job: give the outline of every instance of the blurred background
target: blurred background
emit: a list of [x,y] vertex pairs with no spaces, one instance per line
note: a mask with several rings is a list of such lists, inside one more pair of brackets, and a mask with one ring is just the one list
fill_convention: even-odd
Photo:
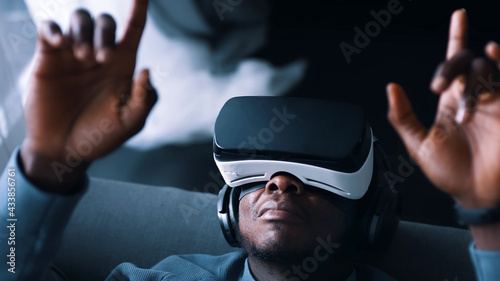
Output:
[[[157,185],[175,186],[186,189],[216,193],[214,186],[223,184],[213,160],[211,135],[213,123],[220,107],[230,97],[242,95],[290,95],[342,101],[357,104],[365,110],[375,134],[393,159],[398,171],[403,200],[402,219],[441,225],[456,226],[449,198],[434,188],[411,161],[400,141],[386,119],[387,110],[385,85],[392,81],[400,83],[406,90],[421,121],[428,126],[433,123],[438,97],[429,92],[429,83],[437,65],[444,59],[450,15],[455,9],[467,8],[470,24],[469,47],[478,55],[483,55],[483,46],[490,40],[500,41],[500,29],[493,1],[455,1],[383,0],[361,1],[301,0],[219,0],[174,0],[168,1],[152,0],[146,29],[138,55],[138,68],[150,67],[160,98],[143,131],[118,150],[93,164],[89,172],[91,176]],[[86,7],[95,14],[105,11],[113,15],[118,22],[118,33],[122,33],[132,0],[120,1],[68,0],[22,1],[0,0],[0,168],[4,167],[11,153],[20,143],[24,135],[22,107],[26,87],[29,83],[30,63],[35,47],[36,23],[50,17],[66,28],[70,13],[77,7]]]

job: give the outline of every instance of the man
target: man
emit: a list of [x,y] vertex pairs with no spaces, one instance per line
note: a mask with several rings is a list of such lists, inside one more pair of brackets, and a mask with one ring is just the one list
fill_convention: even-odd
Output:
[[[124,38],[115,44],[114,31],[115,25],[111,17],[104,15],[96,19],[95,26],[89,14],[78,10],[72,18],[69,35],[63,36],[58,26],[50,22],[40,30],[35,68],[32,77],[30,96],[25,107],[27,135],[19,151],[14,154],[11,161],[16,173],[16,212],[29,220],[29,225],[19,226],[15,237],[25,245],[16,253],[17,275],[2,269],[2,280],[42,280],[50,261],[54,257],[61,234],[76,203],[85,191],[86,183],[85,171],[92,161],[110,152],[140,130],[156,99],[156,94],[149,81],[148,71],[140,72],[135,82],[131,82],[135,64],[135,56],[145,22],[148,0],[136,0]],[[500,150],[500,93],[496,91],[478,91],[478,76],[488,77],[493,69],[482,59],[474,59],[465,49],[466,25],[466,11],[456,11],[452,17],[449,43],[446,62],[440,67],[432,84],[432,90],[442,95],[435,124],[430,130],[425,129],[417,120],[401,87],[391,83],[387,88],[390,108],[389,119],[403,139],[409,151],[435,185],[452,196],[461,207],[469,209],[489,209],[500,205],[500,165],[497,160]],[[301,254],[312,250],[311,238],[320,235],[332,235],[332,241],[345,241],[353,214],[341,209],[313,191],[306,188],[300,180],[283,171],[270,179],[263,188],[253,191],[242,198],[239,208],[241,240],[248,253],[248,259],[240,254],[230,254],[222,257],[192,256],[182,259],[170,256],[150,270],[137,268],[130,264],[121,264],[107,280],[126,276],[131,280],[175,280],[176,276],[203,276],[207,279],[274,280],[286,280],[285,271]],[[500,263],[500,222],[492,220],[486,224],[469,227],[476,244],[470,248],[480,280],[499,280],[500,274],[497,268]],[[356,280],[356,273],[351,262],[339,263],[333,259],[318,268],[311,280]],[[496,62],[500,63],[500,46],[491,42],[486,49],[487,55]],[[1,218],[8,219],[11,200],[2,195]],[[392,280],[387,275],[370,268],[370,278],[377,280]],[[102,131],[103,137],[90,142],[87,138],[88,133],[96,129]],[[2,176],[2,185],[8,190],[8,178],[13,171],[7,169]],[[273,201],[284,206],[277,209],[267,208],[263,205]],[[475,112],[462,101],[469,101],[476,97]],[[80,158],[71,157],[71,151],[78,151]],[[300,227],[307,222],[312,227]]]

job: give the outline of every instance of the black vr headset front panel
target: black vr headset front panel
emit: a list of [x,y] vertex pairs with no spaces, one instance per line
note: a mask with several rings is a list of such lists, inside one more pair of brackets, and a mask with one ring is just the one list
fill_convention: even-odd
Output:
[[218,161],[259,160],[273,160],[288,161],[307,164],[347,173],[356,171],[363,165],[370,150],[371,138],[371,132],[362,110],[354,105],[330,101],[284,97],[238,97],[228,100],[221,110],[215,124],[214,133],[214,155]]

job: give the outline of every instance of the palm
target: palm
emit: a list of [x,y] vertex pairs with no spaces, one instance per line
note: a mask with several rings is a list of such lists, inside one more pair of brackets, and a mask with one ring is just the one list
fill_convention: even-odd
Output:
[[147,72],[143,72],[135,84],[132,79],[135,66],[136,53],[145,20],[145,14],[147,3],[136,2],[129,27],[122,41],[113,46],[113,56],[104,63],[97,63],[95,59],[83,60],[77,58],[69,41],[59,48],[54,48],[42,42],[37,50],[29,96],[26,106],[27,139],[43,147],[36,148],[52,159],[63,159],[69,150],[76,151],[83,160],[92,161],[116,148],[141,128],[152,105],[147,99]]
[[[438,110],[434,125],[428,130],[418,121],[402,88],[395,84],[391,84],[388,89],[390,108],[389,119],[402,138],[409,152],[417,161],[428,178],[439,188],[450,195],[462,205],[472,207],[483,206],[494,206],[500,204],[500,165],[498,161],[500,154],[500,100],[499,91],[492,93],[484,93],[486,86],[478,82],[480,77],[487,81],[491,69],[484,59],[462,59],[467,57],[465,50],[467,31],[467,19],[464,11],[456,11],[452,17],[447,55],[447,60],[440,69],[437,78],[446,77],[445,82],[434,79],[432,86],[433,90],[441,94]],[[466,110],[465,121],[456,121],[455,116],[460,116],[459,104],[467,96],[471,96],[466,104],[477,103],[473,111]],[[487,51],[489,56],[500,62],[500,47],[495,47],[494,51]],[[474,98],[472,94],[478,89],[482,89],[479,98]]]
[[482,97],[480,102],[472,113],[468,121],[458,126],[454,121],[454,115],[450,114],[455,111],[465,85],[462,80],[456,80],[448,90],[442,93],[436,123],[431,129],[423,142],[420,150],[422,167],[429,179],[444,191],[451,194],[471,193],[480,200],[491,200],[500,201],[500,192],[497,187],[500,182],[500,166],[497,159],[500,154],[500,108],[500,100],[497,95],[492,94],[487,97]]
[[38,60],[35,68],[30,92],[39,93],[43,90],[43,94],[31,94],[25,111],[30,112],[39,108],[45,112],[39,115],[31,114],[27,116],[27,125],[34,128],[30,132],[37,132],[36,128],[50,129],[50,133],[39,132],[51,137],[54,147],[65,147],[69,145],[75,148],[82,140],[84,131],[89,131],[99,128],[99,123],[108,121],[113,123],[114,130],[102,145],[87,157],[93,158],[107,150],[109,145],[114,142],[108,138],[118,138],[124,134],[125,129],[121,120],[123,114],[118,107],[122,96],[130,93],[134,68],[135,54],[122,51],[119,57],[124,59],[117,67],[117,63],[102,65],[95,64],[87,65],[75,59],[70,48],[66,48],[55,52],[46,52],[40,51]]

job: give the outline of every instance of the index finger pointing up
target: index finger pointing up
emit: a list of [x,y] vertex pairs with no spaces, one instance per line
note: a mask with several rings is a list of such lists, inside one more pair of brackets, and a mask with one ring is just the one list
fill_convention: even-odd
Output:
[[448,45],[447,49],[446,58],[448,60],[460,51],[466,48],[467,43],[468,25],[467,15],[466,10],[462,9],[460,10],[456,10],[453,14],[451,18]]
[[132,10],[131,15],[127,24],[124,36],[121,43],[133,50],[136,51],[139,45],[140,41],[146,22],[147,15],[147,11],[149,0],[134,0],[134,2]]

